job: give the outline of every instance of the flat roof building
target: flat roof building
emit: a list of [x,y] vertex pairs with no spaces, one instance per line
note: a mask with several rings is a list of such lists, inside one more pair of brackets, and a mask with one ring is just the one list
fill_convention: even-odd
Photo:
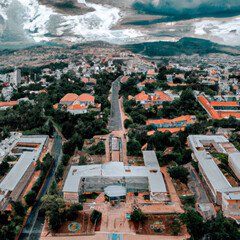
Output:
[[31,136],[23,136],[15,142],[14,141],[15,146],[10,150],[12,150],[12,154],[18,157],[19,155],[19,158],[16,163],[8,173],[2,180],[0,183],[0,205],[3,210],[6,207],[9,201],[10,200],[17,201],[20,196],[23,192],[26,186],[30,180],[35,170],[35,166],[34,162],[38,160],[42,152],[44,147],[48,142],[48,135],[33,135]]
[[[190,135],[188,138],[188,143],[190,147],[193,151],[193,156],[196,161],[198,161],[199,170],[201,173],[203,181],[207,187],[210,192],[213,199],[215,203],[222,206],[222,209],[225,215],[240,216],[240,188],[236,188],[231,186],[231,185],[218,166],[215,162],[212,156],[208,150],[214,147],[218,153],[223,153],[228,154],[229,158],[229,165],[238,177],[240,174],[240,163],[239,165],[240,158],[240,154],[229,142],[224,136],[212,135]],[[230,152],[232,151],[237,151],[234,153]],[[235,211],[232,210],[235,209]]]
[[163,199],[166,199],[167,191],[163,176],[154,151],[144,151],[143,154],[144,158],[145,166],[126,166],[121,162],[111,162],[103,164],[99,164],[79,166],[72,166],[69,171],[63,187],[64,199],[71,202],[78,202],[79,195],[85,192],[103,192],[107,187],[115,185],[121,186],[125,187],[127,192],[139,192],[150,191],[150,198],[155,201],[163,201]]
[[228,159],[229,165],[239,180],[240,178],[240,152],[233,152],[235,153],[230,153],[228,157]]

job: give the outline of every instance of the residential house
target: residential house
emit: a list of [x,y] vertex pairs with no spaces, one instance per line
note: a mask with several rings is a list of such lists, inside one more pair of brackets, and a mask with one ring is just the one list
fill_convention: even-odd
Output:
[[54,105],[53,106],[54,109],[59,109],[59,108],[63,110],[64,109],[69,112],[73,114],[80,114],[87,113],[91,107],[91,110],[96,111],[100,111],[101,107],[101,105],[99,104],[95,104],[95,97],[89,94],[84,93],[78,96],[79,95],[72,93],[68,93],[70,94],[66,94],[60,101],[58,105],[58,103]]
[[[135,99],[136,102],[142,104],[140,105],[144,105],[144,108],[148,109],[150,106],[154,106],[155,105],[159,107],[162,107],[162,104],[165,102],[170,102],[174,100],[171,95],[167,93],[159,90],[157,90],[153,93],[148,93],[148,94],[143,91],[136,95],[133,99]],[[129,98],[131,98],[130,95]]]

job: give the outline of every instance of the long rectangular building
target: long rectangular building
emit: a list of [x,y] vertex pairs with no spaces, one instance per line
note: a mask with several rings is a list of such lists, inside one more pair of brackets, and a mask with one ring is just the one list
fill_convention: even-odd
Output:
[[[188,138],[188,143],[193,152],[194,159],[198,162],[199,170],[202,176],[203,180],[211,194],[215,203],[222,206],[222,209],[225,215],[232,216],[240,216],[240,188],[232,187],[224,175],[215,162],[208,149],[214,147],[217,152],[222,153],[228,154],[233,157],[232,166],[230,161],[229,165],[232,169],[236,169],[236,165],[239,169],[240,165],[240,158],[234,158],[236,155],[231,153],[229,154],[229,151],[237,151],[229,142],[224,136],[214,135],[190,135]],[[238,152],[237,155],[239,157]]]
[[23,136],[17,141],[12,149],[11,154],[19,157],[17,161],[6,176],[2,180],[0,183],[0,205],[2,209],[6,206],[9,200],[17,201],[20,196],[23,192],[30,180],[34,172],[35,168],[35,163],[39,158],[44,148],[48,143],[49,136],[45,135],[34,135],[30,136]]

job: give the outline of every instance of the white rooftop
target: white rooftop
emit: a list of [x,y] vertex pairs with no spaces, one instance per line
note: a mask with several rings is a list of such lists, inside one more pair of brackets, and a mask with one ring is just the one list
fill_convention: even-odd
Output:
[[197,148],[203,147],[203,143],[201,142],[207,142],[205,141],[219,143],[224,143],[229,142],[227,138],[221,135],[190,135],[188,138],[191,142],[194,147]]
[[[214,161],[211,155],[208,151],[206,151],[203,145],[203,142],[212,142],[217,143],[219,144],[229,142],[228,139],[221,135],[190,135],[188,138],[189,145],[190,145],[197,159],[199,164],[213,187],[215,191],[222,191],[223,189],[230,188],[232,187],[217,165]],[[218,146],[221,147],[220,145]]]
[[147,151],[143,154],[151,157],[147,159],[153,159],[152,163],[154,164],[150,164],[150,161],[148,162],[150,165],[149,166],[155,166],[154,171],[152,171],[152,167],[150,169],[146,166],[126,166],[121,162],[111,162],[104,164],[100,164],[77,166],[71,166],[63,187],[63,192],[79,192],[79,187],[80,181],[82,177],[110,177],[108,178],[114,177],[118,177],[122,178],[123,177],[128,178],[133,177],[131,178],[138,177],[147,177],[149,182],[149,190],[152,192],[167,192],[166,186],[164,180],[162,173],[160,171],[160,167],[156,165],[157,158],[154,151]]
[[215,190],[222,190],[222,189],[231,187],[230,183],[228,181],[210,155],[209,156],[206,152],[202,152],[200,158],[198,158],[198,161],[200,165],[207,177],[211,183]]
[[233,162],[239,169],[240,171],[240,152],[233,152],[235,153],[231,153],[230,152],[229,157]]
[[48,137],[47,135],[24,135],[16,142],[21,143],[31,143],[40,144],[40,146],[33,151],[35,154],[34,160],[36,161],[39,158]]
[[158,160],[154,151],[143,151],[143,155],[144,161],[145,166],[149,168],[154,168],[159,169],[160,167],[158,161]]
[[4,191],[8,190],[12,192],[17,185],[33,161],[34,155],[34,153],[30,152],[24,152],[21,156],[17,162],[6,176],[2,181],[0,184],[0,189]]

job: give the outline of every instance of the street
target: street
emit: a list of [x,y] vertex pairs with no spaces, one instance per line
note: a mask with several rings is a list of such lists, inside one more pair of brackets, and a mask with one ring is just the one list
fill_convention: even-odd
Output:
[[[41,202],[38,200],[33,207],[26,224],[19,238],[21,240],[36,240],[40,238],[41,233],[44,221],[44,217],[40,216],[39,215],[39,211],[41,206]],[[40,199],[46,194],[49,187],[54,179],[55,175],[55,172],[60,161],[62,156],[62,141],[61,137],[57,134],[56,133],[54,137],[55,139],[52,151],[52,155],[54,158],[54,163],[52,169],[51,169],[49,174],[40,193],[40,195],[39,199]]]
[[111,103],[111,110],[109,123],[108,127],[110,131],[113,131],[120,130],[123,128],[122,123],[122,118],[120,108],[119,96],[120,86],[120,79],[121,77],[117,78],[112,84],[112,88]]
[[185,165],[189,171],[189,179],[188,186],[194,195],[196,201],[198,205],[199,209],[202,213],[205,219],[207,219],[213,216],[215,216],[215,210],[213,205],[209,199],[209,198],[203,186],[201,181],[198,176],[197,173],[191,164],[186,164],[188,165]]

